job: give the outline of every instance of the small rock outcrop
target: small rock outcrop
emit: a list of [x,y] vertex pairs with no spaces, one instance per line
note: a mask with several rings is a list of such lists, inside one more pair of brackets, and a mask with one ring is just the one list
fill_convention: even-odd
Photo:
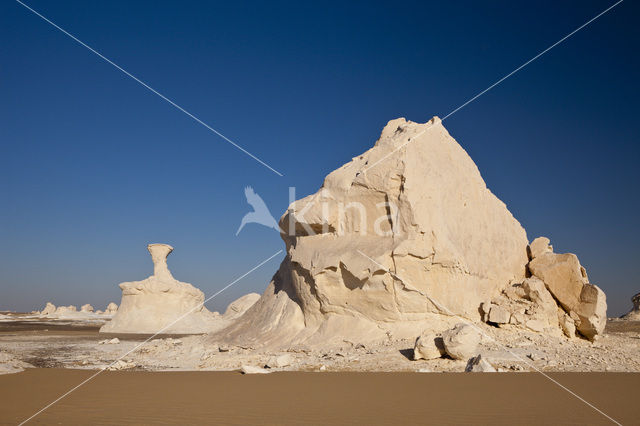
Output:
[[633,307],[630,312],[623,316],[624,319],[635,321],[640,321],[640,293],[636,293],[631,299],[633,306]]
[[[539,278],[564,310],[574,319],[576,328],[580,334],[591,340],[603,333],[607,318],[606,313],[607,307],[605,294],[598,286],[589,283],[588,277],[585,268],[581,266],[576,254],[557,254],[550,250],[546,250],[532,257],[528,267],[532,275]],[[537,239],[532,242],[532,246],[539,240]],[[549,240],[545,238],[547,246]]]
[[498,296],[481,304],[479,310],[483,321],[493,325],[501,326],[507,324],[537,332],[558,336],[563,334],[570,338],[580,336],[592,340],[603,333],[606,322],[606,298],[604,292],[594,285],[589,283],[586,271],[580,264],[575,254],[554,254],[549,238],[539,237],[532,241],[527,250],[530,261],[526,266],[530,276],[521,281],[516,281]]
[[420,360],[422,359],[427,360],[441,358],[445,353],[444,343],[442,337],[437,336],[432,333],[425,332],[416,339],[413,352],[413,360]]
[[452,358],[458,360],[466,360],[478,353],[478,348],[481,338],[480,333],[472,325],[465,323],[459,323],[453,328],[442,333],[442,337],[446,353]]
[[154,274],[143,281],[127,282],[120,284],[123,293],[121,303],[111,321],[102,326],[99,332],[118,333],[138,333],[151,334],[159,332],[163,334],[172,333],[176,334],[203,333],[215,329],[215,316],[203,306],[204,293],[190,284],[178,281],[172,275],[167,266],[166,258],[174,250],[171,246],[164,244],[149,244],[148,249],[154,264]]

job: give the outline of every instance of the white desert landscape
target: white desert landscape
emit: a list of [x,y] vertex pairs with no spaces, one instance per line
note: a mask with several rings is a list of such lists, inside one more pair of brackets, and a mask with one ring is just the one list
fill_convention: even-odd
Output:
[[0,425],[365,425],[640,425],[637,403],[640,378],[640,284],[637,278],[640,158],[638,60],[640,3],[621,0],[556,1],[543,4],[519,2],[256,2],[178,2],[14,0],[0,3],[0,50]]
[[[548,237],[530,238],[505,205],[486,186],[474,162],[435,117],[423,125],[400,119],[389,121],[373,148],[328,175],[318,192],[293,203],[279,221],[287,255],[262,295],[248,294],[230,304],[224,313],[211,312],[204,306],[205,296],[198,288],[173,278],[166,261],[174,247],[155,243],[148,246],[154,273],[145,280],[121,283],[121,304],[110,303],[102,312],[87,304],[80,307],[46,305],[43,310],[26,314],[4,313],[0,322],[1,372],[16,373],[34,367],[110,371],[237,371],[248,375],[281,372],[338,372],[491,373],[640,372],[640,327],[637,295],[633,297],[634,309],[622,318],[607,318],[606,295],[589,277],[575,255],[555,253]],[[367,222],[381,207],[388,210],[383,221]]]

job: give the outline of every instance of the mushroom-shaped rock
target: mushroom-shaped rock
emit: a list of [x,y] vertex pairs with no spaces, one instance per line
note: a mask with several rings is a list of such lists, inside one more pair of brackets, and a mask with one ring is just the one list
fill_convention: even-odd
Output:
[[118,309],[118,305],[116,303],[112,302],[110,302],[105,309],[104,313],[110,315],[112,315],[116,313]]
[[181,282],[173,278],[167,266],[166,258],[174,250],[171,246],[164,244],[149,244],[148,249],[154,264],[154,274],[143,281],[127,282],[120,284],[123,293],[121,303],[111,321],[107,323],[101,328],[99,332],[120,333],[177,333],[181,334],[202,333],[212,330],[215,316],[203,306],[204,295],[201,291],[190,284]]

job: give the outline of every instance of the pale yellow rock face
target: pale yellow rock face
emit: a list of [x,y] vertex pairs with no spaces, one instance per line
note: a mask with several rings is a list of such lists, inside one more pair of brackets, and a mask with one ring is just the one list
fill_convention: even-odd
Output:
[[[488,190],[475,164],[462,147],[451,136],[435,116],[429,123],[420,124],[398,119],[388,122],[374,147],[328,175],[318,192],[293,203],[279,221],[287,248],[287,256],[263,297],[253,306],[239,323],[227,330],[229,336],[236,336],[258,341],[285,340],[291,342],[357,333],[364,338],[391,332],[414,336],[423,331],[425,323],[432,324],[454,314],[476,321],[480,320],[479,306],[484,300],[489,300],[512,282],[523,279],[528,258],[526,232],[502,202]],[[263,331],[259,333],[251,331],[250,325]]]
[[589,284],[585,269],[581,266],[576,255],[570,253],[564,254],[557,254],[548,252],[535,257],[529,264],[529,268],[532,274],[541,279],[549,290],[567,312],[576,314],[580,320],[576,322],[576,327],[583,336],[592,339],[603,332],[606,324],[606,297],[603,291],[595,285]]

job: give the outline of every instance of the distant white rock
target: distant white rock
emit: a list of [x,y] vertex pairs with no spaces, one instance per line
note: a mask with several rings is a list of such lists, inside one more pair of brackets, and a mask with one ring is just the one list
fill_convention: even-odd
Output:
[[42,315],[50,315],[55,313],[56,311],[56,307],[53,303],[49,302],[47,302],[43,310],[39,312],[41,316]]
[[57,307],[55,313],[58,317],[62,317],[68,315],[77,313],[77,309],[75,305],[71,305],[67,306],[61,306]]
[[85,304],[84,306],[83,304],[80,310],[82,312],[88,313],[93,312],[94,312],[94,310],[93,306],[89,304]]
[[117,312],[118,308],[118,306],[116,303],[112,302],[110,302],[105,309],[104,313],[109,315],[113,315]]

